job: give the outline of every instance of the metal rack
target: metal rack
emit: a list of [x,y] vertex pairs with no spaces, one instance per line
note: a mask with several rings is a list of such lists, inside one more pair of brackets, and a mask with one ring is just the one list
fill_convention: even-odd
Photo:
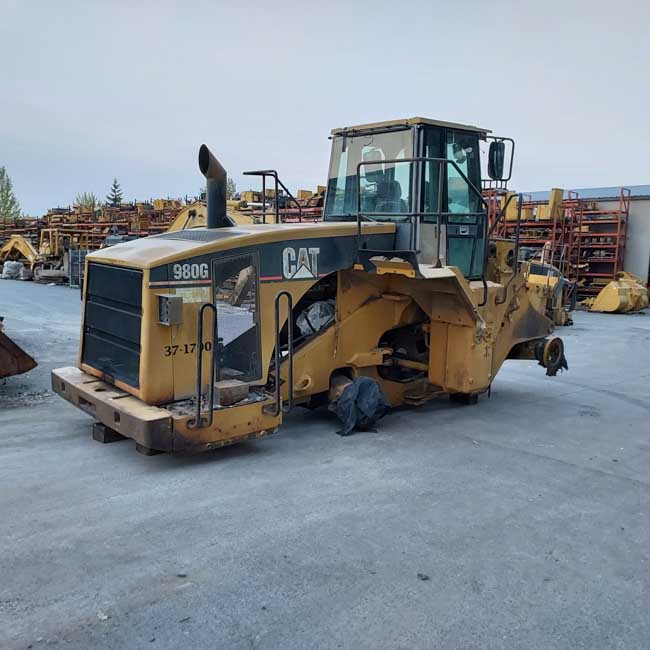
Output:
[[[521,215],[519,243],[522,249],[528,249],[528,258],[538,258],[557,267],[566,278],[576,280],[575,265],[572,261],[573,233],[576,223],[577,214],[576,210],[577,194],[571,191],[568,198],[562,201],[556,213],[548,214],[548,218],[539,218],[540,214],[548,208],[548,201],[534,201],[530,195],[522,195]],[[513,209],[513,214],[497,224],[495,230],[496,237],[514,240],[517,227]],[[507,195],[489,191],[484,193],[490,214],[497,214],[502,203],[505,203]]]
[[[562,201],[560,210],[548,219],[538,219],[540,212],[548,202],[527,200],[522,203],[522,217],[520,225],[520,247],[532,250],[531,255],[556,266],[567,279],[577,283],[578,297],[583,298],[595,295],[624,268],[624,258],[631,191],[623,186],[619,193],[618,205],[613,209],[600,209],[596,201],[581,199],[575,191],[569,191]],[[506,195],[493,190],[484,191],[490,219],[494,219]],[[496,236],[511,239],[515,236],[516,222],[512,220],[501,220],[495,229]]]
[[576,242],[574,249],[577,262],[578,292],[579,296],[586,297],[595,295],[624,268],[625,248],[631,196],[631,189],[621,187],[619,195],[618,204],[615,209],[600,209],[596,202],[583,200],[578,202],[577,211],[577,226],[574,235]]

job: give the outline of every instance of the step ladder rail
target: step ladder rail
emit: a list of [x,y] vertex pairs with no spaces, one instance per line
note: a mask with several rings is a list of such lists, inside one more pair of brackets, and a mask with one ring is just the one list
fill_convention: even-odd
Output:
[[[293,392],[294,363],[293,358],[294,337],[293,320],[293,299],[291,293],[285,290],[281,290],[276,296],[274,305],[275,309],[275,352],[274,356],[275,374],[275,403],[273,415],[276,417],[282,412],[287,414],[293,407],[293,403],[294,399]],[[282,359],[280,347],[280,336],[281,332],[280,323],[280,305],[282,297],[286,297],[287,310],[288,358],[288,391],[286,404],[282,404],[281,390],[280,367]]]
[[[212,303],[204,303],[199,310],[197,330],[197,353],[196,376],[196,411],[195,418],[187,425],[191,428],[201,428],[212,425],[213,421],[215,382],[219,379],[217,351],[218,347],[218,319],[216,306]],[[204,335],[204,316],[206,309],[213,312],[213,321],[210,352],[210,375],[208,393],[208,405],[207,418],[203,418],[201,412],[203,366],[203,354],[205,350]]]

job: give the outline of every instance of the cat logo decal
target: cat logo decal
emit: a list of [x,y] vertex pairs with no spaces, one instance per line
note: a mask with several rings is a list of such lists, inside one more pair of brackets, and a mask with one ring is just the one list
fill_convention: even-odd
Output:
[[300,248],[286,247],[283,251],[283,275],[285,279],[295,280],[317,278],[318,276],[318,257],[320,252],[320,248]]

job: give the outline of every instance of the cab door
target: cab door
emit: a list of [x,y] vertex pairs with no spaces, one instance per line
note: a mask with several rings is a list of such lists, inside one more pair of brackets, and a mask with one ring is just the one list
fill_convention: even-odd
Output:
[[[419,261],[424,264],[447,266],[446,224],[440,213],[446,212],[447,206],[444,185],[440,183],[440,175],[443,174],[443,182],[446,171],[439,163],[431,162],[424,162],[422,173],[421,208],[422,215],[419,226],[418,237]],[[426,126],[421,131],[419,155],[425,158],[441,159],[445,157],[445,130],[439,127]]]
[[447,230],[446,234],[447,254],[447,264],[457,266],[466,277],[471,278],[481,277],[483,271],[485,240],[486,216],[480,196],[477,192],[481,188],[480,167],[480,154],[477,134],[449,129],[446,132],[445,157],[455,164],[447,164]]
[[435,162],[424,162],[421,197],[421,216],[418,240],[419,257],[423,264],[456,265],[467,278],[481,277],[483,269],[486,217],[479,193],[481,184],[480,173],[480,156],[477,133],[428,126],[423,129],[419,155],[425,158],[446,159],[455,163],[445,165]]

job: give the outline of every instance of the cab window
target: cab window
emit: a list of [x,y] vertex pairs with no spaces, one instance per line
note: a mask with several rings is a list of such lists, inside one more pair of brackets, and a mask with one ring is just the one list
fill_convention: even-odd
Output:
[[[449,130],[447,134],[446,155],[447,159],[454,162],[457,167],[448,164],[448,212],[454,214],[478,213],[480,200],[478,195],[468,184],[458,170],[462,172],[476,188],[480,188],[480,154],[478,150],[478,140],[476,134],[470,134]],[[465,220],[474,222],[474,217]],[[450,221],[455,220],[450,217]]]
[[[325,219],[356,219],[357,207],[357,183],[360,189],[360,204],[362,213],[389,213],[385,216],[372,217],[378,220],[399,220],[405,218],[398,215],[410,212],[412,167],[410,163],[389,163],[384,161],[410,158],[413,154],[413,133],[410,128],[386,133],[369,134],[343,137],[339,136],[334,138],[325,212]],[[360,161],[367,163],[361,166],[358,181],[357,180],[357,165]]]

